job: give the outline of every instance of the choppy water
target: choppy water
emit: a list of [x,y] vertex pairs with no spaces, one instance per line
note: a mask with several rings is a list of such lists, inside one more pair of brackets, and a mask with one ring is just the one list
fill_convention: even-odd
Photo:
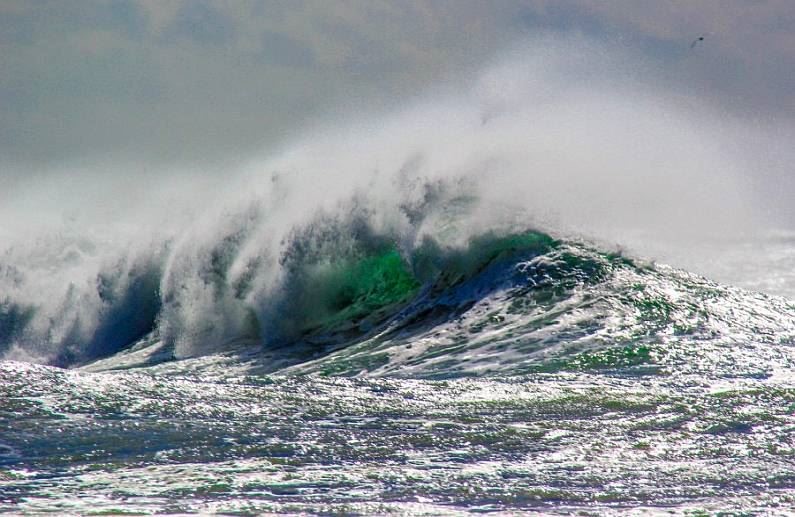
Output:
[[534,233],[476,239],[465,253],[433,254],[434,270],[423,277],[415,255],[413,272],[389,249],[338,264],[345,270],[310,268],[314,287],[324,280],[327,298],[340,301],[335,313],[309,299],[300,302],[321,312],[289,328],[294,338],[269,347],[245,336],[198,357],[174,360],[173,350],[155,330],[136,344],[78,369],[63,369],[8,360],[0,364],[0,509],[7,512],[85,514],[216,512],[234,514],[280,513],[441,514],[490,511],[605,514],[626,512],[740,512],[785,514],[795,508],[795,306],[785,299],[722,286],[678,270],[648,265]]
[[[792,224],[753,178],[784,178],[765,165],[778,139],[692,96],[666,92],[622,50],[540,41],[466,84],[375,120],[364,112],[357,123],[333,121],[245,168],[210,172],[126,169],[120,165],[19,176],[0,199],[0,513],[109,514],[261,513],[442,515],[474,512],[587,514],[793,514],[795,502],[795,247],[791,234],[767,235],[770,228]],[[687,270],[646,262],[643,258],[669,260]]]

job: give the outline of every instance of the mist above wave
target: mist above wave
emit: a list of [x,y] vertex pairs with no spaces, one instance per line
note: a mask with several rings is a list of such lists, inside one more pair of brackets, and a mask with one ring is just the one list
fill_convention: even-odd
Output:
[[128,164],[76,167],[15,180],[0,197],[0,351],[7,357],[69,365],[116,351],[148,332],[158,332],[180,357],[202,354],[231,339],[247,338],[269,342],[284,333],[273,323],[285,319],[284,290],[296,273],[291,264],[310,262],[322,270],[336,257],[351,257],[390,244],[409,268],[413,252],[429,240],[446,249],[462,249],[477,235],[535,227],[563,235],[580,235],[641,250],[650,242],[683,246],[706,235],[732,235],[753,228],[756,217],[747,182],[747,161],[736,159],[741,146],[735,122],[685,94],[656,87],[657,78],[633,53],[588,42],[541,39],[523,45],[463,84],[444,85],[406,107],[387,113],[358,113],[316,125],[300,140],[244,165],[216,171],[136,171]]

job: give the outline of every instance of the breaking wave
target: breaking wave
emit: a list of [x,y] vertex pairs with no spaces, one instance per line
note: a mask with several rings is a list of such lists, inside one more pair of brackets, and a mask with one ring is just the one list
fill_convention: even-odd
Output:
[[[252,346],[286,369],[329,355],[328,372],[390,371],[390,363],[451,373],[530,367],[566,344],[584,353],[601,342],[626,351],[629,363],[650,357],[653,342],[669,335],[720,331],[696,315],[709,312],[709,322],[722,321],[704,293],[740,296],[670,272],[633,263],[603,244],[585,245],[581,236],[598,243],[621,243],[643,254],[647,242],[681,245],[706,234],[740,231],[755,222],[748,209],[742,165],[726,121],[705,107],[656,90],[653,81],[639,83],[632,55],[619,59],[584,42],[543,41],[514,54],[461,87],[438,92],[402,111],[319,126],[288,148],[229,172],[210,174],[128,174],[123,170],[83,170],[33,179],[24,191],[11,192],[0,210],[0,220],[16,222],[0,228],[0,357],[73,367],[117,356],[117,364],[133,364],[132,351],[158,348],[145,362],[205,356]],[[477,370],[469,351],[488,342],[489,357],[503,357]],[[398,353],[394,347],[413,343],[426,343],[423,353]],[[781,302],[764,301],[765,307],[787,319]],[[687,303],[654,294],[676,290]]]

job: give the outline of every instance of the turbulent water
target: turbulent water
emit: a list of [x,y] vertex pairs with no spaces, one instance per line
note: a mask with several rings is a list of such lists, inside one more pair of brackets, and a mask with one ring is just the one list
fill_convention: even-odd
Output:
[[[782,513],[795,507],[795,388],[793,384],[795,305],[783,299],[722,286],[685,272],[647,264],[535,232],[473,237],[465,249],[445,250],[428,243],[406,258],[387,242],[329,257],[297,250],[280,339],[267,343],[243,336],[199,357],[179,359],[158,325],[83,366],[69,370],[7,360],[1,364],[0,508],[6,511],[95,514],[215,512],[246,515],[264,512],[443,514],[468,511],[620,512],[677,510]],[[23,335],[36,315],[6,302],[2,313],[6,342]],[[166,306],[153,302],[138,311],[116,309],[144,330]],[[145,299],[148,269],[121,298]]]
[[742,246],[695,249],[688,259],[721,277],[769,293],[792,295],[792,238],[782,233],[767,249],[745,235],[765,240],[752,214],[742,161],[735,152],[746,135],[701,105],[635,88],[630,76],[613,73],[622,61],[598,52],[543,47],[548,52],[515,60],[486,74],[470,94],[445,94],[390,117],[319,130],[275,156],[228,175],[78,171],[33,178],[0,194],[0,512],[69,514],[266,513],[438,515],[473,512],[763,514],[788,514],[795,506],[795,304],[786,298],[734,287],[637,257],[692,249],[685,244],[734,237]]

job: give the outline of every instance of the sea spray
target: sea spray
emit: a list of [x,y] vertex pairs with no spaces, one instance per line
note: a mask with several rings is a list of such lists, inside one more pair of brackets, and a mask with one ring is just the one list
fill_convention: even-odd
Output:
[[[266,344],[294,332],[272,326],[289,276],[290,253],[325,232],[327,253],[343,254],[366,233],[393,246],[405,261],[427,241],[464,249],[472,238],[492,232],[509,233],[534,227],[561,237],[582,236],[642,252],[647,242],[687,243],[700,236],[739,232],[755,223],[740,163],[731,158],[738,143],[722,117],[709,108],[657,90],[652,79],[644,80],[630,51],[605,52],[599,44],[543,39],[521,48],[465,85],[439,89],[408,107],[374,116],[366,114],[318,125],[296,141],[236,169],[203,173],[166,172],[140,175],[146,181],[131,181],[120,164],[118,173],[103,175],[94,170],[70,170],[68,182],[57,174],[37,176],[0,210],[4,221],[16,222],[4,231],[0,261],[7,273],[0,280],[6,314],[13,327],[2,334],[4,355],[63,365],[94,358],[128,346],[149,326],[181,357],[206,354],[235,339],[254,339]],[[104,347],[95,342],[108,339],[109,322],[128,311],[117,307],[121,299],[145,307],[133,326]],[[145,289],[147,293],[101,295],[112,284],[116,290]]]

